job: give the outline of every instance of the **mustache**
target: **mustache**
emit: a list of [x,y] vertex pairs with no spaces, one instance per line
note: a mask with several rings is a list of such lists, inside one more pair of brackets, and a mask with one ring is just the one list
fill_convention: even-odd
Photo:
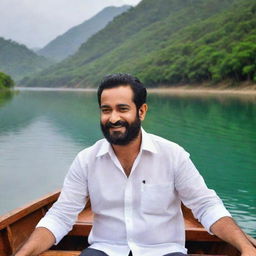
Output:
[[118,120],[120,121],[114,122],[116,123],[109,122],[108,121],[105,125],[106,128],[113,128],[121,126],[122,127],[127,127],[127,125],[128,123],[124,121]]

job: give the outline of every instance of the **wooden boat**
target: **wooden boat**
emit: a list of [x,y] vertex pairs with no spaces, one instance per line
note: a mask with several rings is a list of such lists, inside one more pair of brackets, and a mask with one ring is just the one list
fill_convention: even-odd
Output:
[[[9,256],[16,252],[17,250],[31,234],[39,220],[44,216],[47,211],[57,199],[60,192],[58,191],[48,195],[24,207],[20,208],[0,217],[0,256]],[[218,238],[207,233],[200,223],[194,218],[190,210],[183,206],[183,212],[186,230],[186,246],[190,255],[222,255],[235,256],[240,254],[234,247],[222,241]],[[54,246],[49,250],[40,255],[45,256],[77,256],[88,245],[87,238],[92,227],[93,215],[89,203],[86,208],[81,212],[71,232],[66,236],[62,240],[57,246]],[[256,244],[255,239],[248,237],[251,241],[251,242]]]

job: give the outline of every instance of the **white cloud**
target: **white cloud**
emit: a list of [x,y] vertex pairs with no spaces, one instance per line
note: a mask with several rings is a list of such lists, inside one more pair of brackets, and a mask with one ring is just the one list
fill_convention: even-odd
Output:
[[0,0],[0,15],[1,19],[0,26],[0,36],[7,39],[11,39],[20,43],[23,43],[29,47],[42,47],[57,36],[62,34],[75,25],[79,24],[93,16],[105,7],[113,5],[116,6],[120,6],[126,4],[135,5],[142,0],[93,0],[95,1],[87,0],[42,0]]

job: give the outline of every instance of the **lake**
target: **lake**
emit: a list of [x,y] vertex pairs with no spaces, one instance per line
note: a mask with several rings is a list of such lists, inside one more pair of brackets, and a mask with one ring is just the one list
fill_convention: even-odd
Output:
[[[91,145],[102,137],[99,124],[99,113],[95,91],[46,90],[20,90],[19,92],[0,94],[0,215],[25,204],[61,187],[65,175],[73,159],[80,150]],[[191,155],[192,159],[205,179],[208,186],[216,191],[241,227],[252,236],[256,237],[256,101],[245,97],[211,96],[179,96],[150,93],[148,98],[149,110],[143,126],[146,131],[156,134],[182,145]]]

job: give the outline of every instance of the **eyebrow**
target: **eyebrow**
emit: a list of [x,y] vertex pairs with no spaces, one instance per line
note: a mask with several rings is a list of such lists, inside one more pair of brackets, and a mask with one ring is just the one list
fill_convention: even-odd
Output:
[[[130,105],[128,104],[119,104],[116,106],[121,107],[126,107],[130,108]],[[110,106],[108,105],[101,105],[100,108],[110,108]]]
[[130,105],[126,104],[119,104],[116,106],[121,107],[129,107],[130,109]]
[[109,108],[111,106],[107,105],[101,105],[100,108]]

